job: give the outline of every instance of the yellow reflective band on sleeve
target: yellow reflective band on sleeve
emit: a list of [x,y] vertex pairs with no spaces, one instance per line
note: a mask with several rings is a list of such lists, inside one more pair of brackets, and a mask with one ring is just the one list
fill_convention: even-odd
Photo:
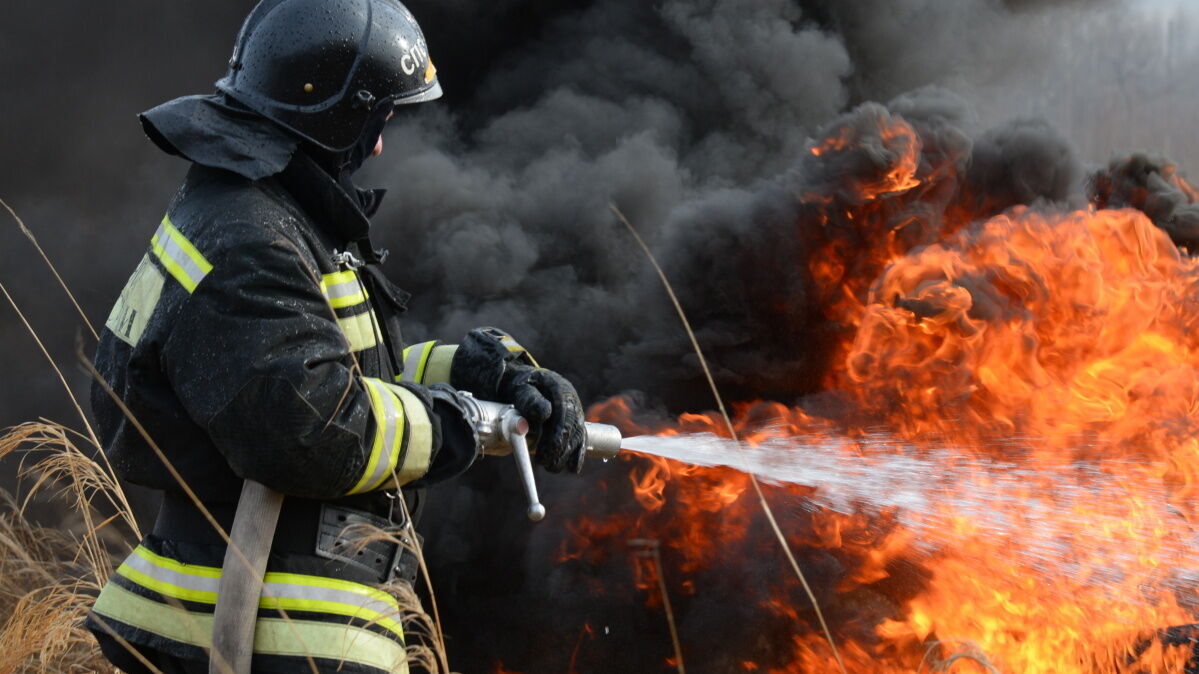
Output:
[[427,361],[437,344],[435,340],[407,347],[403,351],[403,372],[397,377],[397,381],[420,384],[426,383],[424,377]]
[[402,461],[396,474],[397,486],[406,484],[421,477],[428,472],[432,451],[432,424],[424,404],[415,394],[401,387],[393,386],[392,390],[396,393],[403,404],[408,430],[408,434]]
[[322,275],[321,288],[333,309],[340,309],[355,306],[366,301],[367,297],[365,290],[356,273],[351,270]]
[[502,345],[506,347],[509,352],[523,356],[527,359],[529,363],[536,367],[540,367],[530,353],[512,337],[505,334],[500,339]]
[[[310,575],[270,572],[265,575],[259,607],[267,609],[280,608],[286,610],[307,611],[355,618],[383,626],[403,638],[403,631],[398,605],[392,597],[374,588],[349,581]],[[216,605],[221,568],[185,564],[154,553],[140,545],[118,569],[117,573],[126,579],[166,597],[198,603]]]
[[[356,663],[390,672],[406,674],[408,670],[404,645],[392,638],[356,626],[308,620],[259,617],[256,623],[253,652],[258,654],[318,658]],[[211,648],[213,617],[209,614],[188,611],[182,607],[165,604],[138,595],[110,582],[103,590],[94,605],[94,611],[108,623],[115,621],[170,640],[206,649]]]
[[367,311],[353,316],[336,318],[338,325],[347,339],[350,351],[360,351],[375,347],[383,339],[373,311]]
[[396,381],[429,385],[436,383],[449,383],[454,355],[458,349],[457,345],[441,345],[434,341],[408,346],[403,352],[403,373],[396,377]]
[[508,335],[501,336],[501,344],[506,347],[508,351],[516,353],[524,352],[527,350],[518,343],[515,339]]
[[213,268],[196,247],[189,242],[179,230],[174,227],[168,216],[165,216],[159,228],[152,237],[151,247],[154,254],[167,270],[189,293],[193,293],[198,285]]
[[403,407],[400,400],[384,382],[364,376],[361,380],[366,388],[370,399],[372,412],[375,423],[375,431],[371,446],[371,451],[362,476],[347,495],[362,493],[374,490],[391,475],[399,459],[404,431],[405,417]]
[[423,384],[427,385],[440,382],[449,383],[451,379],[452,362],[458,348],[458,345],[439,345],[434,348],[427,360],[423,374]]

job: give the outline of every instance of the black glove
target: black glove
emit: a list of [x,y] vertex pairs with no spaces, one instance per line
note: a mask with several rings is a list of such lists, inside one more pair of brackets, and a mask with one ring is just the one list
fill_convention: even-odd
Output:
[[481,453],[479,438],[464,409],[460,393],[448,385],[440,383],[427,387],[409,384],[399,384],[418,395],[430,411],[430,418],[433,429],[433,454],[428,471],[423,477],[412,483],[412,487],[422,487],[456,477],[467,470]]
[[536,450],[535,460],[551,472],[560,472],[566,467],[576,473],[581,470],[586,438],[583,409],[577,392],[569,381],[553,371],[517,364],[509,364],[499,387],[499,401],[511,404],[530,422],[529,440]]
[[470,391],[481,399],[513,405],[530,424],[530,439],[536,451],[535,460],[552,472],[561,472],[565,467],[577,472],[581,470],[585,441],[584,413],[577,393],[569,381],[554,372],[539,368],[526,350],[505,333],[494,328],[478,328],[470,332],[458,347],[451,368],[451,383],[457,388]]

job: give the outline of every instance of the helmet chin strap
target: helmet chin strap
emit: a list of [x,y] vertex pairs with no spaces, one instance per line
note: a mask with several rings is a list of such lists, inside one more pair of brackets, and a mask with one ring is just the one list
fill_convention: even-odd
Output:
[[386,124],[394,105],[389,100],[375,106],[368,117],[358,138],[352,146],[339,152],[329,152],[310,143],[305,143],[307,153],[331,176],[346,189],[350,189],[352,175],[357,172],[372,154],[378,139]]
[[341,167],[340,174],[352,174],[358,170],[372,154],[379,138],[387,122],[394,105],[389,100],[376,106],[369,116],[357,141],[345,154],[345,164]]

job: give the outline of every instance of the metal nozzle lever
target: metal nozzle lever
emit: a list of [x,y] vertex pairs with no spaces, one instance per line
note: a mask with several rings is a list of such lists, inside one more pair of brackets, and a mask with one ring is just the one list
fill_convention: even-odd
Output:
[[[531,521],[540,521],[545,517],[546,510],[539,500],[526,435],[529,430],[528,422],[512,406],[478,399],[463,391],[468,414],[471,415],[484,454],[500,456],[514,454],[528,503],[527,514]],[[614,426],[587,422],[585,426],[586,432],[585,455],[605,459],[613,458],[619,453],[622,440],[621,432]]]
[[528,422],[513,411],[512,418],[505,422],[505,432],[514,449],[514,454],[528,502],[527,513],[528,518],[533,521],[541,521],[545,516],[546,510],[539,500],[531,462],[530,453],[527,446],[526,437],[528,429]]

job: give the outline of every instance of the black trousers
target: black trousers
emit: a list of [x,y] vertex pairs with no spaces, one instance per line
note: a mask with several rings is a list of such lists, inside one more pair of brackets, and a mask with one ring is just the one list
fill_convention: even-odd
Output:
[[[94,633],[103,654],[112,664],[127,674],[151,674],[152,670],[148,668],[115,639],[108,635]],[[156,651],[145,649],[131,644],[142,656],[164,674],[208,674],[208,663],[184,660]]]

